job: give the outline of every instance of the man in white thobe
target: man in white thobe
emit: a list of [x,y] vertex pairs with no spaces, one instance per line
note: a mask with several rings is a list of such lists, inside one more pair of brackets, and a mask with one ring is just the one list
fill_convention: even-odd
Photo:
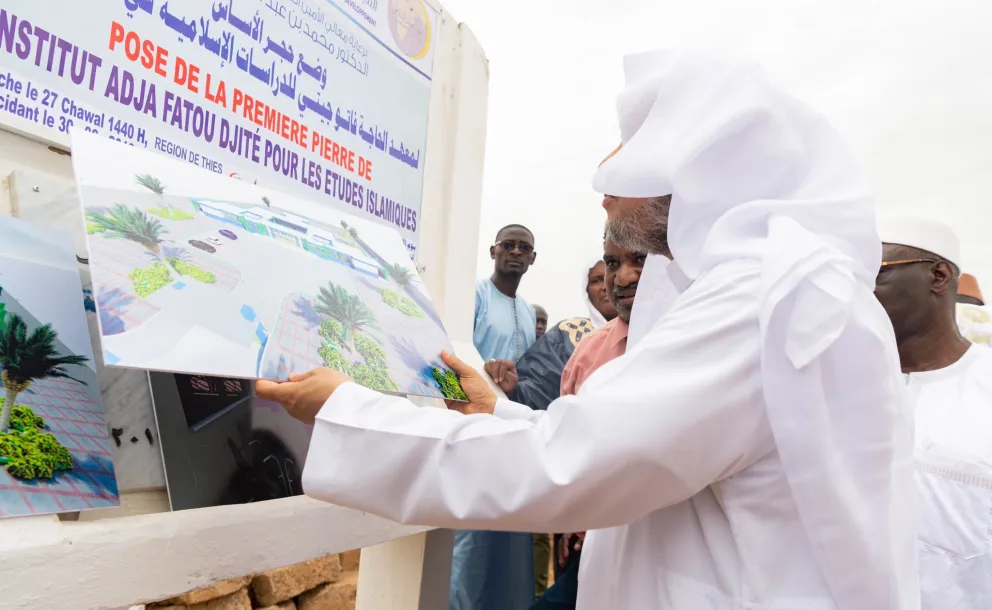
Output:
[[666,267],[654,256],[644,268],[650,295],[674,294],[664,315],[652,310],[660,301],[637,297],[626,354],[595,371],[576,394],[555,400],[544,413],[495,397],[474,370],[446,354],[471,400],[461,411],[424,408],[362,388],[338,373],[321,368],[283,383],[257,382],[258,395],[278,401],[299,419],[316,422],[303,479],[306,494],[401,522],[448,528],[485,528],[513,531],[590,531],[583,549],[577,609],[584,610],[914,610],[919,607],[911,430],[891,324],[872,293],[881,253],[867,182],[838,135],[820,115],[770,85],[760,67],[698,55],[661,52],[626,58],[626,86],[617,103],[623,147],[599,169],[594,181],[608,211],[612,235],[629,235],[625,247],[658,253],[667,235],[651,232],[666,215],[673,262]]
[[933,220],[912,217],[886,219],[879,227],[884,244],[882,266],[878,275],[876,293],[892,320],[915,421],[916,474],[919,491],[920,526],[919,531],[920,575],[924,610],[989,610],[992,606],[992,448],[992,349],[971,343],[960,333],[954,316],[960,255],[958,239],[949,227]]

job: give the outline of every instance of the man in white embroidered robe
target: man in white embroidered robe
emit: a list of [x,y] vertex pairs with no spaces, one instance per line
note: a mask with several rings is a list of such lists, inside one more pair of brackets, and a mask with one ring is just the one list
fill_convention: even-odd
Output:
[[891,325],[872,293],[881,251],[866,181],[838,136],[820,115],[772,87],[758,67],[691,54],[651,53],[626,58],[626,88],[617,103],[623,145],[595,176],[614,236],[628,234],[626,247],[657,253],[666,236],[652,230],[668,214],[671,266],[651,257],[641,277],[648,295],[671,295],[666,302],[648,297],[634,305],[627,353],[596,371],[575,396],[561,397],[543,413],[494,397],[478,373],[448,356],[472,401],[453,410],[419,409],[401,398],[381,396],[322,368],[285,383],[258,382],[258,394],[283,403],[294,416],[316,423],[304,476],[304,491],[314,497],[409,523],[452,528],[487,528],[514,531],[590,531],[583,549],[577,609],[584,610],[833,610],[915,610],[919,607],[911,430]]
[[920,574],[923,610],[987,610],[992,608],[992,394],[992,349],[971,342],[960,334],[954,313],[961,256],[958,239],[950,228],[939,222],[917,216],[883,220],[880,231],[884,245],[882,266],[878,274],[876,293],[892,320],[910,399],[908,408],[915,416],[915,447],[920,516]]

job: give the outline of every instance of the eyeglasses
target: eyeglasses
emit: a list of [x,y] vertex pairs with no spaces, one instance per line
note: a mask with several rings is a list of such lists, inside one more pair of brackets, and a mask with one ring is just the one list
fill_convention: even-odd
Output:
[[496,243],[495,246],[499,246],[504,250],[508,252],[518,249],[523,254],[528,254],[534,251],[534,246],[526,242],[511,240],[505,240]]
[[925,263],[930,264],[934,264],[940,261],[934,259],[918,258],[916,259],[909,259],[893,261],[883,261],[880,266],[879,275],[886,270],[896,266]]
[[924,263],[928,263],[933,264],[938,262],[937,260],[933,259],[918,258],[920,259],[911,259],[892,261],[885,261],[881,263],[881,270],[889,267],[912,264]]

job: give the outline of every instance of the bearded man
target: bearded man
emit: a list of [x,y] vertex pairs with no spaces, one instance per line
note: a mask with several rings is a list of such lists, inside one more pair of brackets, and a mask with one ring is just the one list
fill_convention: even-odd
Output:
[[[445,361],[458,373],[471,402],[446,410],[425,408],[360,387],[338,372],[320,368],[282,383],[258,381],[258,395],[282,403],[295,418],[316,423],[302,482],[307,495],[406,523],[448,528],[485,528],[510,531],[590,531],[583,548],[577,606],[580,610],[740,610],[752,608],[811,610],[915,610],[919,609],[911,427],[891,323],[872,293],[882,253],[867,181],[839,136],[821,115],[773,87],[757,66],[700,55],[660,52],[626,58],[626,89],[617,100],[622,148],[598,170],[593,187],[604,195],[612,235],[633,250],[674,254],[670,265],[651,257],[644,266],[624,355],[595,370],[574,396],[562,396],[541,412],[496,397],[480,373],[448,354]],[[667,218],[668,235],[651,231]]]

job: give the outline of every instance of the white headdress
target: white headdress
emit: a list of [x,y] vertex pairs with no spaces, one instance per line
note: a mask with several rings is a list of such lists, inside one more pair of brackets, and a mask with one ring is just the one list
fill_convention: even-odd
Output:
[[[865,391],[899,392],[899,367],[891,325],[871,293],[882,256],[868,182],[839,135],[822,116],[794,98],[773,88],[760,66],[690,53],[655,52],[626,58],[626,89],[617,101],[623,147],[598,170],[593,183],[597,192],[626,197],[672,196],[668,238],[675,262],[645,267],[641,283],[671,284],[672,272],[688,283],[722,262],[744,258],[761,260],[763,270],[760,319],[761,369],[769,421],[804,526],[839,610],[908,608],[919,604],[915,557],[915,492],[911,475],[911,416],[892,407],[892,400],[876,409],[850,409],[849,405],[865,403]],[[644,304],[639,296],[632,315]],[[860,385],[852,377],[871,380]],[[650,273],[669,278],[644,277]]]

